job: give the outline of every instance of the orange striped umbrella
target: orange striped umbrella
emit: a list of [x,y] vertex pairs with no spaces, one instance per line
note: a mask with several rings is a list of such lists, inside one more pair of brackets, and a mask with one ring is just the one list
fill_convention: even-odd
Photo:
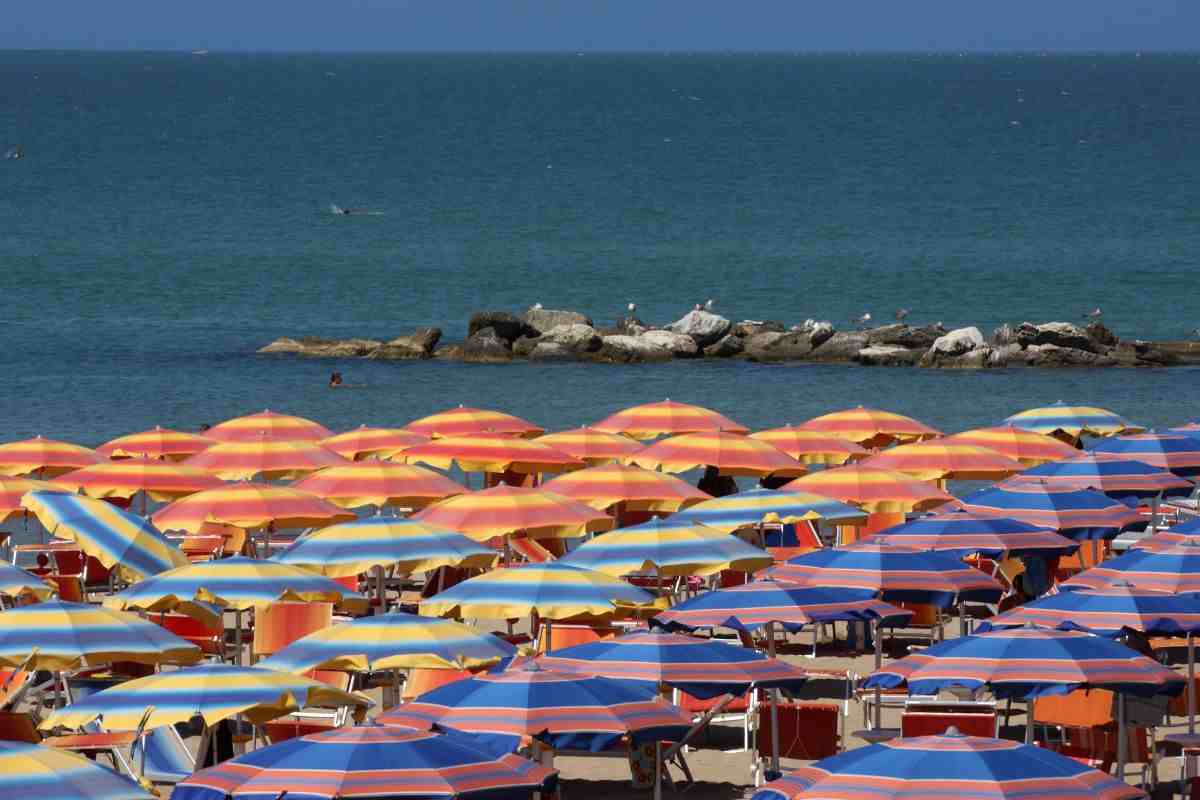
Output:
[[24,515],[26,511],[21,504],[21,498],[27,493],[33,491],[62,491],[61,487],[53,483],[30,479],[17,477],[0,476],[0,525],[15,517]]
[[156,426],[154,429],[119,437],[99,446],[97,452],[108,459],[135,458],[148,458],[174,460],[182,460],[203,450],[215,443],[215,440],[202,435],[163,428]]
[[369,457],[389,458],[409,447],[430,441],[428,437],[400,428],[374,428],[363,425],[353,430],[324,439],[320,444],[347,459],[358,460]]
[[1001,425],[970,430],[947,436],[943,441],[947,443],[967,444],[986,447],[1018,461],[1028,467],[1071,458],[1079,455],[1079,450],[1051,436],[1011,425]]
[[894,413],[861,407],[853,408],[822,415],[803,423],[799,427],[805,430],[818,431],[855,442],[865,447],[882,447],[895,442],[909,442],[940,436],[941,432],[909,417]]
[[675,512],[685,507],[712,498],[708,494],[674,476],[634,466],[608,464],[588,468],[557,477],[543,484],[544,489],[585,503],[596,509],[607,509],[620,502],[627,511]]
[[667,435],[702,432],[725,432],[743,434],[749,433],[749,429],[718,413],[704,407],[667,400],[660,402],[643,404],[620,411],[595,424],[594,428],[603,432],[622,433],[637,439],[645,440]]
[[775,475],[788,477],[803,475],[806,471],[804,465],[766,442],[737,434],[720,432],[702,432],[671,437],[652,444],[624,461],[650,469],[660,469],[665,472],[683,472],[705,466],[715,467],[724,475],[760,476]]
[[414,421],[404,426],[406,430],[432,438],[490,433],[499,434],[511,434],[525,438],[531,438],[545,433],[543,429],[521,418],[503,412],[471,408],[460,405],[458,408],[446,410]]
[[484,472],[495,473],[512,472],[524,474],[559,472],[584,467],[583,462],[548,445],[536,441],[498,434],[476,434],[435,439],[425,444],[413,446],[398,454],[395,459],[407,463],[424,463],[446,470],[456,464],[465,472]]
[[130,498],[143,490],[152,500],[165,501],[221,486],[223,482],[209,472],[179,463],[145,458],[129,458],[97,464],[68,473],[55,479],[54,483],[95,498]]
[[781,488],[785,491],[798,491],[809,492],[855,504],[872,513],[898,513],[928,509],[955,500],[952,496],[929,483],[918,480],[905,473],[867,467],[856,464],[817,472],[792,481]]
[[642,445],[635,440],[623,434],[608,433],[586,426],[580,428],[548,434],[540,437],[536,441],[545,444],[583,461],[592,466],[620,461],[625,456],[631,455],[641,449]]
[[837,466],[869,456],[870,451],[853,442],[820,432],[788,425],[750,434],[751,438],[767,442],[804,464],[814,464],[830,466]]
[[422,507],[432,502],[467,491],[465,487],[450,479],[435,472],[417,466],[372,460],[325,468],[293,483],[293,488],[313,493],[347,509],[370,505],[376,506],[393,505],[409,508]]
[[37,436],[31,439],[0,444],[0,475],[15,476],[35,474],[40,478],[53,477],[90,465],[99,463],[104,460],[96,451],[78,445]]
[[206,471],[226,480],[252,479],[258,476],[267,479],[288,479],[297,478],[323,468],[351,463],[335,453],[313,442],[283,439],[260,433],[252,440],[218,443],[184,462],[189,466]]
[[966,480],[997,480],[1016,474],[1024,469],[1021,463],[988,448],[965,444],[949,443],[942,439],[936,439],[902,445],[882,451],[860,463],[866,467],[902,472],[924,481],[935,481],[951,479]]
[[332,431],[311,420],[296,416],[275,413],[269,410],[231,419],[216,425],[206,431],[204,435],[219,442],[236,442],[253,441],[262,434],[266,433],[278,439],[295,441],[318,442],[333,435]]
[[539,489],[500,485],[492,488],[451,497],[431,505],[410,517],[415,521],[459,531],[479,542],[493,538],[521,532],[532,538],[574,538],[587,533],[611,529],[615,523],[611,517],[578,501]]
[[200,492],[175,501],[152,516],[152,521],[161,530],[200,532],[218,526],[229,526],[250,530],[273,526],[277,528],[296,528],[317,527],[356,519],[355,515],[313,494],[290,487],[279,487],[260,483],[242,482]]

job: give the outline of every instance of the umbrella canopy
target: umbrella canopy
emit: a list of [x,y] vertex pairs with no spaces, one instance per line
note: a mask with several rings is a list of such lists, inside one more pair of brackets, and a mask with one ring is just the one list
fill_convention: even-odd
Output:
[[557,650],[538,658],[538,664],[549,670],[645,682],[654,686],[667,685],[699,698],[712,698],[728,692],[739,695],[753,687],[799,689],[807,679],[806,673],[798,667],[726,641],[667,633],[636,631],[614,638],[600,640]]
[[104,501],[66,493],[34,491],[22,498],[22,505],[36,516],[51,535],[74,541],[82,551],[94,557],[107,567],[117,569],[126,579],[133,580],[157,574],[189,563],[187,557],[148,520],[120,509]]
[[166,501],[223,485],[223,481],[205,470],[176,462],[138,457],[129,457],[116,461],[104,462],[67,473],[55,479],[54,483],[95,498],[130,498],[139,492],[144,492],[154,501]]
[[292,488],[312,493],[344,508],[392,505],[408,508],[423,507],[432,502],[468,491],[462,485],[438,473],[416,466],[371,460],[339,466],[328,467],[304,477],[292,484]]
[[6,797],[36,797],[45,800],[151,800],[155,797],[133,781],[73,752],[24,742],[0,740],[0,792]]
[[633,741],[680,741],[691,726],[691,715],[669,704],[647,689],[607,678],[547,671],[535,668],[521,668],[495,673],[477,675],[446,684],[397,707],[377,718],[378,723],[425,731],[437,726],[469,733],[507,744],[515,751],[523,737],[533,737],[556,749],[581,749],[599,753],[626,737]]
[[199,771],[174,787],[172,800],[276,800],[284,796],[301,800],[384,800],[388,798],[407,798],[459,800],[532,797],[536,792],[554,793],[556,771],[512,754],[500,756],[483,752],[471,737],[375,726],[332,729],[287,740],[240,756],[216,766]]
[[1115,455],[1144,462],[1182,476],[1195,476],[1200,474],[1200,438],[1194,434],[1180,433],[1149,433],[1120,436],[1098,442],[1092,448],[1092,453]]
[[994,480],[1006,477],[1021,471],[1024,467],[1021,463],[995,451],[975,445],[948,442],[942,438],[901,445],[881,452],[860,463],[867,467],[892,470],[908,474],[921,480]]
[[717,468],[722,475],[759,477],[773,475],[788,477],[803,475],[806,471],[804,465],[766,442],[738,434],[714,431],[677,435],[652,444],[624,460],[648,469],[659,469],[665,472],[677,473],[710,466]]
[[552,447],[592,466],[613,463],[641,449],[642,445],[634,439],[623,434],[609,433],[585,426],[580,428],[548,434],[539,437],[537,441]]
[[408,574],[433,570],[443,566],[465,567],[471,569],[488,569],[495,561],[498,554],[457,532],[429,526],[404,518],[378,516],[335,525],[303,535],[286,549],[271,556],[270,560],[306,568],[332,578],[358,575],[376,566],[395,566],[399,573]]
[[792,481],[783,487],[785,491],[808,492],[855,504],[870,513],[899,513],[929,509],[954,499],[951,495],[926,482],[918,480],[907,474],[888,470],[875,469],[855,464],[837,468],[823,470]]
[[119,437],[103,444],[96,448],[97,453],[108,459],[144,458],[175,461],[182,460],[203,450],[215,443],[214,439],[198,434],[168,429],[157,426],[153,429]]
[[883,599],[927,603],[945,607],[960,601],[997,603],[1004,590],[994,578],[945,554],[900,547],[879,536],[869,542],[860,542],[840,548],[827,548],[805,553],[767,571],[765,575],[806,587],[833,587],[880,592]]
[[1031,524],[1053,528],[1063,535],[1079,541],[1114,537],[1124,529],[1146,522],[1134,509],[1097,491],[1052,486],[1040,483],[997,486],[976,491],[963,498],[960,506],[964,511],[1014,518]]
[[673,512],[690,505],[710,499],[710,495],[674,476],[639,467],[612,463],[575,471],[555,478],[542,485],[544,489],[581,502],[602,511],[620,503],[627,511]]
[[896,442],[910,442],[941,436],[941,432],[910,417],[890,412],[860,407],[830,413],[811,419],[797,426],[804,430],[819,432],[854,442],[864,447],[873,448],[883,447]]
[[1041,627],[1083,630],[1109,637],[1116,637],[1126,628],[1151,634],[1172,635],[1200,632],[1200,601],[1192,597],[1136,588],[1126,582],[1116,582],[1100,588],[1060,592],[1042,597],[984,621],[978,631],[1024,626],[1030,624]]
[[429,437],[400,428],[380,428],[363,425],[355,429],[320,440],[321,445],[347,459],[355,461],[370,457],[389,458],[409,447],[428,442]]
[[444,669],[471,669],[490,665],[516,654],[516,648],[498,637],[455,621],[396,612],[365,617],[317,631],[296,641],[259,663],[260,667],[299,674],[315,668],[360,671],[411,668]]
[[1068,693],[1079,688],[1103,688],[1136,695],[1177,694],[1184,688],[1184,679],[1173,671],[1121,644],[1085,632],[1026,627],[1017,629],[1000,630],[948,640],[894,662],[870,675],[864,685],[869,687],[893,688],[906,683],[911,694],[934,694],[948,687],[960,687],[973,691],[987,686],[998,698],[1032,698],[1043,695]]
[[558,561],[616,576],[640,572],[647,572],[664,576],[709,575],[725,570],[752,572],[772,564],[774,558],[765,551],[750,545],[726,532],[694,523],[654,520],[631,527],[615,530],[587,541]]
[[308,706],[352,706],[364,709],[372,704],[368,699],[312,679],[261,668],[216,664],[204,664],[127,681],[89,696],[49,714],[39,725],[44,731],[58,727],[79,728],[101,717],[107,730],[135,730],[149,706],[155,707],[148,724],[151,728],[186,722],[199,715],[207,726],[241,713],[253,724],[259,724]]
[[969,444],[988,448],[1018,461],[1026,466],[1034,466],[1077,456],[1080,452],[1075,448],[1051,436],[1011,425],[1001,425],[969,430],[946,437],[943,441],[948,444],[952,443]]
[[53,492],[62,492],[66,491],[63,487],[55,483],[16,477],[0,476],[0,524],[6,522],[15,517],[24,515],[28,513],[21,503],[22,498],[27,494],[34,491]]
[[227,480],[246,480],[258,477],[266,479],[294,479],[327,467],[352,463],[315,442],[286,439],[263,433],[252,439],[219,443],[190,458],[185,462],[188,466],[205,471]]
[[1110,456],[1086,455],[1034,467],[1005,481],[1003,485],[1009,486],[1036,483],[1078,489],[1095,489],[1115,499],[1132,500],[1157,496],[1187,496],[1195,487],[1192,482],[1142,461]]
[[520,532],[532,538],[570,538],[612,528],[614,523],[611,517],[580,502],[540,489],[499,485],[489,489],[467,493],[445,499],[431,505],[411,517],[429,525],[457,530],[478,541]]
[[408,423],[404,428],[409,431],[432,438],[436,438],[477,434],[511,434],[525,438],[531,438],[545,433],[543,429],[523,419],[503,412],[471,408],[460,405],[458,408],[446,410]]
[[840,466],[850,461],[854,461],[870,456],[870,451],[851,441],[818,431],[788,425],[782,427],[751,433],[750,437],[768,443],[804,464],[809,465]]
[[135,615],[86,604],[57,601],[49,601],[0,611],[0,664],[27,669],[67,670],[86,665],[99,665],[118,660],[152,664],[166,663],[189,664],[200,660],[201,653],[198,647],[158,626]]
[[265,433],[275,439],[308,442],[318,442],[333,435],[327,428],[311,420],[301,417],[276,413],[269,410],[231,419],[220,423],[206,430],[204,434],[207,438],[220,442],[253,442]]
[[802,587],[771,579],[760,579],[753,582],[702,593],[688,599],[655,617],[654,622],[670,629],[680,628],[689,629],[724,627],[739,631],[752,632],[772,623],[779,623],[791,631],[814,622],[846,621],[865,622],[877,619],[904,623],[914,612],[895,607],[876,599],[872,591]]
[[667,400],[659,402],[653,402],[630,407],[612,414],[594,425],[594,429],[604,432],[624,434],[635,439],[647,440],[659,437],[701,432],[727,432],[739,434],[749,434],[749,429],[715,411],[699,406]]
[[466,580],[419,603],[421,613],[438,616],[502,619],[522,617],[536,611],[543,619],[560,620],[582,617],[602,618],[610,616],[622,609],[651,603],[654,598],[647,592],[606,574],[558,562],[550,562],[496,570]]
[[476,434],[444,437],[408,448],[396,455],[396,459],[410,464],[423,463],[443,469],[449,469],[456,464],[464,472],[489,472],[493,473],[514,472],[524,474],[559,472],[584,467],[584,462],[539,441],[492,433]]
[[1189,521],[1177,524],[1167,529],[1159,531],[1148,537],[1132,543],[1132,549],[1152,551],[1164,549],[1194,541],[1200,542],[1200,519],[1193,519]]
[[292,488],[245,482],[204,491],[178,500],[154,514],[151,519],[161,530],[179,530],[197,533],[212,525],[225,525],[250,530],[273,526],[280,529],[316,527],[356,519],[355,515],[313,494]]
[[1145,797],[1144,791],[1077,761],[1044,748],[1006,740],[962,736],[952,729],[943,735],[897,739],[848,751],[800,768],[762,786],[751,800],[862,800],[865,796],[880,800],[939,797],[947,794],[975,800],[1027,800],[1035,796],[1062,800],[1132,800]]
[[0,474],[12,477],[35,474],[38,478],[49,478],[104,461],[103,457],[93,450],[77,445],[37,436],[31,439],[0,444]]
[[48,599],[55,590],[40,577],[12,565],[0,563],[0,596],[15,598],[30,596],[40,601]]
[[1076,440],[1083,435],[1108,436],[1128,431],[1132,432],[1142,430],[1113,412],[1100,408],[1085,406],[1072,406],[1061,402],[1052,405],[1025,410],[1006,418],[1004,422],[1013,426],[1049,435],[1066,436]]
[[1181,543],[1154,549],[1134,549],[1096,565],[1072,577],[1060,585],[1062,589],[1083,588],[1099,588],[1115,582],[1123,582],[1139,588],[1174,593],[1187,593],[1200,592],[1200,541],[1189,540]]
[[1042,554],[1050,556],[1071,554],[1079,548],[1078,543],[1057,533],[1051,528],[1033,525],[1016,519],[959,511],[950,512],[920,517],[880,531],[867,537],[862,541],[875,541],[877,537],[885,539],[890,545],[943,553],[959,558],[974,554],[995,558],[1033,554]]
[[764,523],[777,523],[792,524],[797,522],[823,520],[842,525],[853,525],[865,523],[867,515],[859,509],[822,495],[800,491],[784,491],[756,488],[730,495],[701,502],[673,516],[672,521],[696,522],[725,531],[732,531]]

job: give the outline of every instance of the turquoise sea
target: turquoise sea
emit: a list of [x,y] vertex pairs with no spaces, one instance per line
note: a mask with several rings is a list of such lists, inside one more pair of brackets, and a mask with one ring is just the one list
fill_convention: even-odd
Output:
[[[0,152],[19,145],[25,157],[0,161],[0,441],[41,433],[89,444],[156,424],[190,428],[266,407],[312,416],[337,430],[361,423],[397,424],[459,402],[515,411],[553,429],[589,422],[627,404],[666,397],[711,405],[754,427],[797,420],[863,402],[909,413],[949,430],[992,422],[1023,408],[1060,399],[1108,406],[1149,426],[1195,418],[1200,370],[936,373],[906,369],[699,363],[645,366],[328,362],[254,356],[254,349],[280,335],[391,337],[430,324],[459,339],[473,309],[580,309],[606,324],[634,300],[644,320],[665,324],[708,297],[730,318],[848,320],[869,309],[879,320],[906,306],[911,321],[992,327],[1004,321],[1074,319],[1098,304],[1118,335],[1185,339],[1200,323],[1200,192],[1200,55],[886,55],[304,55],[0,52]],[[333,368],[363,389],[331,392],[325,380]],[[374,216],[334,217],[329,203],[378,211]]]

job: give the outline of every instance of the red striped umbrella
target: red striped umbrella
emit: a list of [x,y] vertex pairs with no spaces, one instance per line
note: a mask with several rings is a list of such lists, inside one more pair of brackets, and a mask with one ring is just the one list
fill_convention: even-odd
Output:
[[1019,472],[1025,467],[1019,462],[990,449],[973,445],[949,443],[942,438],[901,445],[883,451],[861,462],[864,467],[892,470],[909,474],[921,480],[936,481],[951,479],[968,480],[997,480]]
[[96,449],[99,454],[110,459],[133,458],[144,458],[163,459],[175,461],[182,460],[203,450],[215,443],[215,440],[202,435],[163,428],[156,426],[154,429],[122,436],[105,443]]
[[249,440],[221,443],[213,446],[187,460],[185,464],[228,480],[250,479],[257,477],[268,479],[294,479],[326,467],[349,464],[347,460],[314,442],[279,439],[267,434],[260,434]]
[[974,429],[947,436],[943,441],[948,444],[952,443],[967,444],[986,447],[1018,461],[1027,466],[1036,466],[1046,463],[1075,457],[1080,454],[1077,449],[1051,436],[1011,425],[1002,425],[991,427]]
[[560,472],[585,466],[582,461],[537,441],[496,434],[477,434],[439,438],[407,449],[397,455],[395,459],[408,463],[423,463],[447,470],[456,464],[463,472],[514,473],[527,474]]
[[0,475],[0,525],[17,516],[24,516],[26,512],[21,503],[21,498],[30,491],[63,491],[62,487],[55,483],[41,481],[17,477],[9,477]]
[[853,442],[820,432],[788,425],[783,427],[766,430],[750,434],[751,438],[767,442],[804,464],[816,464],[828,466],[840,466],[850,461],[854,461],[870,456],[870,451]]
[[659,441],[626,458],[626,462],[650,469],[660,469],[665,472],[683,472],[707,466],[715,467],[724,475],[760,476],[773,475],[788,477],[802,475],[807,471],[804,465],[766,442],[738,434],[711,431],[679,435]]
[[153,515],[152,520],[160,530],[180,530],[194,533],[224,525],[250,530],[273,526],[277,528],[296,528],[317,527],[356,519],[355,515],[313,494],[292,488],[245,482],[204,491],[177,500]]
[[462,494],[434,503],[411,517],[415,521],[459,531],[478,541],[486,541],[492,538],[522,532],[533,538],[573,538],[586,533],[611,529],[615,521],[605,514],[579,502],[544,490],[500,485],[489,489]]
[[325,468],[293,483],[293,488],[314,494],[347,509],[370,505],[378,506],[393,505],[411,508],[422,507],[432,502],[467,491],[465,487],[450,479],[435,472],[416,466],[375,461],[366,461]]
[[543,429],[523,419],[503,412],[471,408],[460,405],[458,408],[446,410],[411,422],[404,426],[406,430],[433,438],[491,433],[496,434],[511,434],[525,438],[537,437],[543,433]]
[[829,413],[804,422],[799,427],[804,430],[817,431],[855,442],[865,447],[882,447],[895,442],[917,441],[942,435],[939,431],[912,418],[898,414],[859,406],[855,408]]
[[624,457],[630,455],[641,449],[642,445],[637,441],[623,434],[606,433],[590,427],[582,427],[576,429],[552,433],[540,437],[536,440],[594,466],[619,461]]
[[955,500],[952,496],[930,484],[916,479],[904,473],[867,467],[856,464],[821,471],[794,480],[782,487],[786,491],[809,492],[855,504],[872,513],[901,513],[928,509]]
[[652,439],[660,436],[702,432],[725,432],[741,434],[749,434],[749,429],[718,413],[704,407],[667,400],[661,402],[649,403],[628,408],[611,415],[593,426],[597,430],[612,433],[622,433],[637,439]]
[[0,475],[17,476],[34,474],[39,478],[53,477],[105,460],[95,451],[78,445],[37,436],[31,439],[0,444]]
[[607,464],[572,472],[550,480],[543,485],[544,489],[585,503],[594,508],[604,510],[620,503],[626,511],[675,512],[685,507],[711,498],[708,494],[674,476],[637,467],[618,464]]
[[320,444],[347,459],[358,460],[369,457],[389,458],[409,447],[428,442],[428,437],[400,428],[374,428],[363,425],[356,429],[321,440]]
[[216,425],[204,432],[205,436],[219,442],[238,442],[253,441],[264,433],[282,440],[318,442],[333,435],[327,428],[311,420],[296,416],[275,413],[269,410],[231,419]]
[[142,458],[128,458],[117,461],[103,462],[68,473],[55,479],[54,483],[95,498],[130,498],[139,492],[144,492],[152,499],[158,501],[170,500],[200,491],[222,486],[224,482],[207,471],[176,462]]

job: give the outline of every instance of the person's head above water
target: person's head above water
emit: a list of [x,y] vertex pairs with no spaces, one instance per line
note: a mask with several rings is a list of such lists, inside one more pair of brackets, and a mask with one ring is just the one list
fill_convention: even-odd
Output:
[[329,381],[330,386],[339,386],[342,382],[342,377],[340,372],[332,372]]

